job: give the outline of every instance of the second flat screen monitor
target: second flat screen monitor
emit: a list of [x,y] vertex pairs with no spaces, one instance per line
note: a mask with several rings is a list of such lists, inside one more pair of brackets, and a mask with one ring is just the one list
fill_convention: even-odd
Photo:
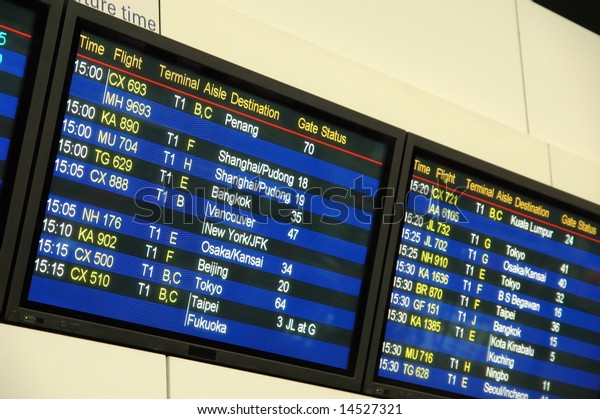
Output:
[[[169,347],[169,342],[189,342],[200,346],[182,354],[224,360],[204,349],[221,349],[224,357],[239,353],[253,355],[253,361],[231,361],[245,367],[271,359],[282,365],[265,371],[286,376],[286,363],[307,368],[300,378],[313,381],[311,371],[324,371],[335,376],[353,377],[368,296],[377,285],[373,271],[381,219],[381,188],[388,186],[392,157],[401,151],[400,131],[255,75],[239,77],[250,73],[202,54],[198,63],[166,51],[184,47],[167,42],[160,48],[74,16],[67,17],[66,29],[74,22],[64,90],[55,122],[50,122],[52,152],[39,211],[32,206],[29,216],[36,219],[33,249],[23,249],[20,268],[27,272],[21,306],[43,318],[48,313],[64,316],[63,327],[76,319],[75,332],[106,340],[114,339],[142,347]],[[332,379],[325,384],[358,389],[358,378],[350,384]],[[109,325],[124,332],[116,335],[101,327],[94,331],[94,325]],[[126,330],[140,333],[129,337]],[[258,86],[263,82],[274,89]]]
[[369,363],[367,392],[394,397],[435,395],[487,398],[597,398],[600,393],[600,212],[597,206],[415,136],[409,139],[405,161],[406,170],[401,177],[400,195],[404,197],[405,211],[403,223],[396,225],[398,241],[390,249],[373,344],[373,357]]

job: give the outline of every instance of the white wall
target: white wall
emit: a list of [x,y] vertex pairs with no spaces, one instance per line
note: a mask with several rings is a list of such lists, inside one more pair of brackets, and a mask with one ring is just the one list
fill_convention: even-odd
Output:
[[[600,37],[561,18],[527,0],[466,0],[450,2],[442,0],[305,0],[301,2],[278,0],[161,0],[161,28],[163,34],[259,72],[524,175],[600,204],[600,77]],[[0,324],[0,397],[184,397],[188,398],[249,397],[358,397],[337,391],[180,359]]]

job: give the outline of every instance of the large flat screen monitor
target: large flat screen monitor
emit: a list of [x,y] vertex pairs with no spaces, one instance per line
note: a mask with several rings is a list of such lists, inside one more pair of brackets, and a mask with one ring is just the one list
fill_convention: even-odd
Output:
[[15,270],[15,282],[7,311],[8,321],[267,373],[357,391],[361,389],[372,311],[388,229],[382,221],[391,180],[397,176],[404,139],[402,131],[306,93],[73,3],[67,11],[55,78]]
[[403,220],[395,225],[386,264],[365,386],[366,393],[388,397],[423,397],[432,396],[494,398],[597,398],[600,393],[600,207],[421,138],[409,135],[400,184],[398,206],[405,206]]
[[[30,165],[27,159],[20,160],[20,155],[24,148],[35,148],[50,74],[62,10],[62,1],[54,1],[0,0],[0,241],[1,260],[10,261],[14,247],[14,242],[4,240],[4,232],[18,227],[18,223],[10,225],[6,225],[9,209],[12,202],[17,213],[21,215],[25,188],[13,188],[15,178],[29,177]],[[0,265],[0,313],[2,310],[10,263]]]

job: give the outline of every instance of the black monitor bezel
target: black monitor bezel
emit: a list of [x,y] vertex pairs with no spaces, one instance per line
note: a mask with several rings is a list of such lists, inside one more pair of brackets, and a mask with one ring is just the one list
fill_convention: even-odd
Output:
[[374,224],[373,247],[368,277],[365,281],[364,306],[358,322],[352,367],[348,372],[337,371],[273,357],[273,359],[211,344],[196,344],[184,339],[175,339],[140,328],[124,328],[122,324],[106,319],[102,322],[83,316],[74,317],[64,311],[28,304],[22,298],[26,289],[31,258],[35,255],[32,242],[37,235],[36,225],[43,213],[43,198],[47,192],[56,146],[52,141],[61,124],[60,105],[66,100],[69,84],[65,82],[65,74],[70,74],[72,54],[78,45],[76,35],[81,28],[92,28],[117,40],[121,37],[134,40],[149,48],[161,50],[166,54],[175,54],[184,62],[195,62],[224,75],[245,87],[259,91],[267,98],[274,97],[314,111],[318,115],[326,115],[334,121],[375,135],[388,145],[387,168],[382,177],[381,187],[392,189],[399,174],[401,157],[405,141],[405,132],[397,128],[213,56],[129,24],[72,2],[67,8],[50,97],[30,193],[14,270],[14,281],[10,293],[5,317],[9,322],[50,331],[182,357],[350,391],[361,392],[375,301],[379,286],[380,273],[389,231],[388,225],[382,222],[383,215],[392,209],[393,199],[383,199],[383,211]]
[[64,6],[64,0],[5,0],[8,2],[32,10],[36,15],[36,19],[32,42],[32,48],[28,57],[26,72],[23,78],[23,89],[20,96],[13,136],[7,158],[2,189],[0,193],[0,315],[4,310],[14,254],[19,238],[18,234],[30,177],[33,152],[37,147],[49,89],[49,84],[54,65],[56,46],[61,25]]
[[389,304],[389,295],[395,270],[395,265],[404,225],[404,216],[405,200],[410,188],[410,181],[413,171],[413,158],[418,155],[453,166],[500,185],[504,185],[509,188],[546,203],[565,208],[574,213],[580,214],[600,222],[600,206],[581,198],[492,164],[428,139],[409,132],[403,157],[402,168],[397,187],[396,213],[400,216],[393,225],[390,234],[390,240],[384,263],[380,294],[378,299],[365,377],[364,394],[385,398],[471,398],[464,395],[407,383],[394,383],[390,380],[382,379],[377,376],[378,367]]

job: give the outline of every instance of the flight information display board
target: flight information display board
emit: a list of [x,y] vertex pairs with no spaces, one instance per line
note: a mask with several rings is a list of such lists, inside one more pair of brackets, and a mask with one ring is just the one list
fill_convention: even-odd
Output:
[[[16,162],[25,131],[32,98],[45,30],[46,23],[49,18],[49,10],[51,3],[31,1],[16,1],[0,0],[0,7],[2,11],[0,18],[0,194],[3,220],[9,199],[6,189],[10,187],[16,171]],[[31,126],[39,123],[39,119],[31,122]],[[44,92],[36,92],[43,96],[45,89],[44,83]],[[52,23],[57,25],[58,21],[52,20]],[[56,32],[56,27],[50,32]]]
[[[111,20],[108,28],[80,19],[74,29],[68,71],[58,117],[53,123],[52,149],[46,182],[24,289],[25,305],[81,319],[170,338],[349,375],[353,375],[369,289],[378,285],[371,278],[381,217],[381,189],[388,186],[392,157],[402,151],[401,131],[163,39],[152,38],[134,39],[117,33],[122,23]],[[190,51],[197,62],[182,58],[168,51]],[[80,13],[110,22],[86,9]],[[161,43],[162,48],[153,47],[146,39]],[[127,28],[141,37],[153,36]]]
[[33,32],[35,28],[36,16],[35,11],[14,3],[0,0],[0,7],[2,11],[0,18],[0,193],[2,189],[5,169],[11,140],[13,138],[21,94],[23,90],[24,78],[26,74],[28,60],[32,45]]
[[410,165],[410,172],[403,176],[401,189],[405,195],[404,222],[398,225],[398,242],[389,255],[389,269],[376,325],[378,335],[373,344],[367,393],[398,397],[433,395],[488,398],[597,398],[600,394],[600,211],[592,205],[432,143],[409,135],[405,165]]
[[[15,243],[18,238],[17,232],[23,210],[27,182],[20,187],[13,186],[16,179],[29,179],[31,159],[22,158],[22,154],[31,155],[37,146],[38,137],[56,43],[56,38],[60,22],[62,1],[57,0],[0,0],[0,196],[0,313],[3,308]],[[11,240],[5,240],[5,236],[11,236]],[[11,218],[11,210],[15,216]]]

